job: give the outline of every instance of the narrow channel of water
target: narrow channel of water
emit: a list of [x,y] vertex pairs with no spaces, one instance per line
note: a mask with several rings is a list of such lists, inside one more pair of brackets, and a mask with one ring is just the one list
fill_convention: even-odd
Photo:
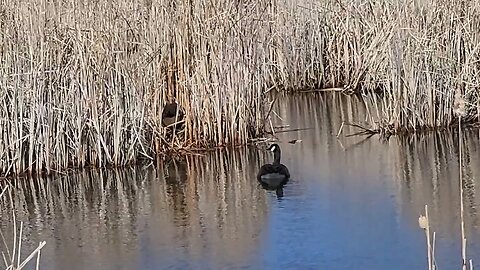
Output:
[[[454,132],[432,133],[410,137],[392,137],[386,142],[376,137],[346,136],[355,132],[355,128],[344,126],[340,135],[336,136],[343,121],[365,124],[366,107],[354,98],[334,94],[326,96],[294,96],[282,99],[274,111],[279,115],[274,120],[274,126],[290,125],[285,130],[300,128],[304,130],[277,133],[282,149],[282,162],[289,168],[292,178],[284,190],[284,197],[278,199],[275,192],[263,190],[255,181],[258,168],[273,157],[259,147],[213,151],[200,156],[190,156],[180,160],[121,170],[91,170],[43,179],[19,181],[14,197],[14,206],[17,220],[24,222],[24,253],[35,248],[42,239],[48,243],[42,251],[41,269],[326,269],[427,269],[425,235],[418,225],[418,218],[428,203],[432,230],[436,231],[436,258],[439,269],[459,269],[461,263],[458,176],[458,135]],[[480,268],[480,231],[477,210],[480,204],[476,189],[480,175],[480,132],[467,129],[464,133],[465,213],[469,255]],[[0,228],[10,246],[13,236],[11,208],[7,202],[0,202]],[[289,144],[292,139],[301,139],[301,143]],[[7,251],[2,243],[0,251]]]

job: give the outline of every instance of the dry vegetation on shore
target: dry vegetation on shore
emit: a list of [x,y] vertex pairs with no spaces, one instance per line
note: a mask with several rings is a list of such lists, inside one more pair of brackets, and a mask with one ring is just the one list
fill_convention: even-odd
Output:
[[[180,147],[242,143],[261,132],[264,112],[262,91],[265,87],[266,76],[261,66],[266,62],[267,32],[270,23],[266,14],[272,8],[267,2],[237,5],[230,1],[211,2],[207,1],[146,1],[142,2],[120,1],[104,1],[64,2],[37,1],[4,1],[0,11],[0,60],[2,64],[0,71],[0,135],[0,171],[4,174],[14,174],[26,171],[51,171],[70,166],[82,167],[90,164],[100,166],[107,164],[122,165],[133,162],[140,157],[151,157],[156,153],[164,151],[167,146]],[[186,111],[186,128],[184,136],[167,141],[160,117],[163,105],[174,97]]]
[[[467,106],[465,121],[475,121],[478,116],[478,48],[480,32],[479,5],[476,1],[353,1],[349,0],[327,1],[256,1],[206,0],[84,1],[4,0],[0,8],[0,171],[2,175],[21,173],[27,171],[52,171],[67,167],[100,166],[107,164],[124,165],[143,157],[150,158],[168,148],[195,147],[244,143],[262,133],[269,105],[267,94],[273,88],[290,90],[336,87],[355,93],[378,93],[367,97],[373,101],[372,113],[372,127],[396,131],[449,125],[456,120],[453,115],[453,98],[458,91],[465,97]],[[186,111],[186,129],[184,134],[171,140],[167,138],[160,118],[162,106],[174,97]]]

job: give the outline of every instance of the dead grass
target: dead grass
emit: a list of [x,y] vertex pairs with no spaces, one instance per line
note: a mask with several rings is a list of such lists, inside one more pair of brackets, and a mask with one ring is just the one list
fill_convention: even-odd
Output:
[[[173,149],[240,144],[263,133],[269,110],[268,94],[272,89],[301,90],[321,88],[340,89],[348,93],[366,94],[374,106],[369,129],[392,133],[451,125],[457,121],[453,114],[454,96],[456,90],[465,97],[466,115],[461,119],[464,123],[478,120],[479,54],[480,4],[475,1],[405,1],[355,1],[347,0],[325,1],[308,0],[246,1],[166,0],[134,2],[122,0],[116,1],[53,2],[44,0],[4,0],[0,9],[0,158],[0,173],[4,175],[43,171],[47,173],[69,167],[124,165]],[[169,139],[161,123],[162,105],[177,100],[186,112],[184,132]]]
[[[261,67],[267,60],[268,14],[273,8],[268,1],[261,2],[253,1],[238,5],[233,1],[148,1],[142,2],[116,1],[52,2],[43,0],[27,1],[8,0],[2,4],[0,23],[3,29],[0,33],[0,101],[0,170],[3,175],[43,171],[47,173],[67,167],[102,166],[107,164],[124,165],[135,162],[140,158],[152,159],[155,154],[178,148],[244,143],[261,132],[263,128],[265,76]],[[186,111],[186,131],[175,138],[167,138],[161,124],[161,112],[164,104],[175,99]]]
[[480,10],[479,1],[443,1],[439,0],[417,1],[353,1],[349,0],[327,1],[306,0],[294,6],[284,20],[288,22],[280,32],[292,47],[277,52],[281,59],[289,59],[292,65],[282,65],[291,78],[283,80],[285,87],[294,89],[301,87],[321,88],[342,87],[346,93],[367,94],[369,99],[375,99],[374,105],[382,108],[379,121],[371,123],[371,129],[384,129],[390,132],[411,131],[422,129],[449,126],[455,124],[457,120],[454,114],[454,97],[457,90],[466,100],[466,112],[462,122],[478,121],[480,111],[478,107],[480,100],[478,95],[480,68],[479,61],[480,19],[477,15]]

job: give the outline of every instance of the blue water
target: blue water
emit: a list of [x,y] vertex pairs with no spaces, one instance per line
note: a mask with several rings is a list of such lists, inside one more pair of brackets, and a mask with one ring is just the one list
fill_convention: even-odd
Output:
[[275,203],[270,220],[270,227],[264,243],[261,247],[261,253],[265,256],[262,262],[264,268],[278,269],[384,269],[388,264],[390,269],[420,269],[425,264],[422,260],[423,248],[422,234],[415,228],[411,227],[408,223],[396,220],[398,214],[392,199],[388,194],[376,193],[362,190],[359,192],[339,186],[333,187],[329,190],[322,189],[322,185],[312,185],[303,196],[289,197]]

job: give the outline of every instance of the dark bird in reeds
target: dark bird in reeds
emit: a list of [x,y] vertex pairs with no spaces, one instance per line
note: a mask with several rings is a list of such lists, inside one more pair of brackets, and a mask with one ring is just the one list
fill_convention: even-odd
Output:
[[162,113],[162,125],[165,127],[171,127],[171,128],[175,127],[176,129],[180,129],[183,127],[183,123],[184,113],[180,106],[176,103],[169,103],[165,105],[165,106]]
[[290,178],[290,174],[287,167],[280,163],[281,157],[281,152],[280,148],[278,144],[272,144],[267,150],[273,152],[274,156],[274,160],[272,164],[266,164],[261,167],[257,175],[257,179],[264,189],[271,190],[275,190],[278,197],[283,196],[283,186],[288,182]]

